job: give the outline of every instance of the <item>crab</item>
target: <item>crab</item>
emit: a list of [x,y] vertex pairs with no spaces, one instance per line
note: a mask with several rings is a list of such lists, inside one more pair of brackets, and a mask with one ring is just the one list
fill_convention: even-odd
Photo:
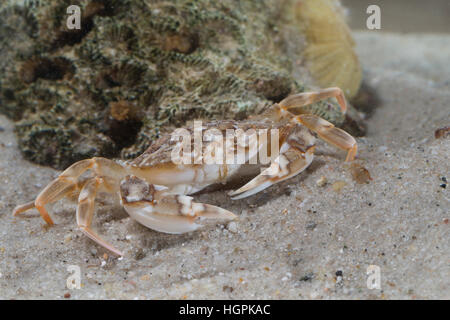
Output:
[[[227,130],[234,129],[248,130],[255,129],[279,133],[275,142],[260,139],[252,143],[242,144],[233,140],[227,144],[214,144],[214,155],[224,155],[231,146],[245,151],[245,161],[239,163],[227,161],[206,162],[202,161],[203,153],[197,151],[210,150],[215,140],[210,139],[195,152],[188,154],[189,159],[195,159],[192,164],[173,160],[174,150],[180,147],[179,142],[168,134],[159,138],[141,156],[129,161],[111,160],[99,157],[78,161],[64,171],[41,191],[34,201],[18,206],[14,209],[13,216],[35,207],[48,225],[54,224],[46,209],[46,205],[66,197],[78,196],[76,219],[78,226],[83,233],[100,245],[119,256],[123,256],[122,252],[101,238],[91,227],[97,193],[102,192],[116,194],[126,212],[135,220],[149,228],[164,233],[179,234],[193,231],[203,226],[205,222],[224,222],[236,219],[236,215],[229,211],[213,205],[194,202],[193,198],[189,196],[211,185],[225,182],[249,172],[249,166],[260,168],[260,173],[243,186],[229,193],[233,200],[245,198],[298,174],[307,168],[313,160],[316,136],[333,145],[348,152],[345,161],[353,161],[357,151],[357,143],[351,135],[316,115],[301,113],[302,107],[323,99],[334,98],[338,101],[342,112],[346,112],[346,102],[342,90],[338,88],[329,88],[311,92],[307,92],[291,95],[270,107],[263,114],[240,121],[224,120],[208,122],[201,126],[199,133],[204,134],[209,128],[224,134]],[[260,150],[270,148],[273,160],[266,169],[259,163],[254,164]],[[184,129],[195,136],[196,131]],[[276,151],[271,149],[277,145]]]

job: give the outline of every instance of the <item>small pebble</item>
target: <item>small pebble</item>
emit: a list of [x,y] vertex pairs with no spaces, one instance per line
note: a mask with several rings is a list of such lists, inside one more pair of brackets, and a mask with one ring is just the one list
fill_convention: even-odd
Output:
[[150,276],[147,274],[145,275],[143,275],[140,279],[144,281],[146,281],[150,280]]
[[337,182],[333,183],[332,187],[333,191],[338,192],[339,192],[344,188],[347,183],[344,181],[335,181]]
[[141,248],[137,250],[134,256],[135,259],[138,260],[142,260],[146,255],[145,251]]
[[235,222],[230,222],[228,225],[227,229],[231,232],[233,233],[237,233],[238,230],[237,225]]
[[304,276],[300,278],[300,281],[311,281],[314,277],[314,273],[311,272],[304,275]]
[[233,292],[234,289],[231,287],[226,285],[224,286],[223,287],[223,291],[225,292],[229,292],[229,293]]
[[325,176],[321,176],[316,182],[316,185],[320,187],[321,187],[325,186],[328,182],[327,178]]
[[71,294],[68,292],[64,294],[64,298],[65,298],[67,299],[71,297]]
[[315,227],[318,225],[313,221],[311,221],[306,224],[306,229],[312,230],[316,228]]
[[337,270],[339,271],[336,271],[336,285],[341,286],[342,286],[343,282],[343,274],[341,270]]
[[352,164],[350,170],[353,180],[359,184],[369,183],[370,179],[371,181],[372,179],[368,170],[361,165],[359,164]]
[[440,128],[435,131],[435,138],[438,139],[448,135],[450,132],[450,126],[445,127],[441,128]]

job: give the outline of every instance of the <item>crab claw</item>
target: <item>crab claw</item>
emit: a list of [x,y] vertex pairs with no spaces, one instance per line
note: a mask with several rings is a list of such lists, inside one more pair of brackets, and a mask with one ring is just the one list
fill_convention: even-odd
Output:
[[236,219],[236,216],[231,212],[216,206],[194,202],[192,197],[167,193],[167,187],[150,184],[143,180],[135,176],[128,176],[121,182],[120,189],[122,205],[131,217],[148,228],[161,232],[176,234],[184,233],[196,230],[204,225],[199,222],[210,220],[221,221],[226,221]]
[[262,171],[260,175],[257,176],[245,185],[238,189],[229,193],[233,200],[241,199],[250,196],[267,188],[272,185],[280,182],[299,174],[309,166],[313,159],[315,146],[311,146],[304,152],[301,150],[287,145],[288,149],[277,157],[270,167]]

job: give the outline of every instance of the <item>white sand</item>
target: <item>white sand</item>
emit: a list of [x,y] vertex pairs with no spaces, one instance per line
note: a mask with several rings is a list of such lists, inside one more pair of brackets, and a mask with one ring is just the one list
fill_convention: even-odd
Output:
[[[351,299],[411,299],[450,299],[450,282],[449,217],[449,186],[445,189],[441,187],[443,175],[450,181],[450,138],[435,140],[434,129],[450,124],[450,75],[448,65],[450,53],[450,37],[384,34],[374,32],[355,34],[367,81],[376,91],[382,103],[368,122],[369,130],[367,137],[358,139],[359,149],[358,162],[368,169],[373,179],[369,184],[357,184],[352,178],[348,165],[343,162],[344,154],[321,143],[314,164],[302,174],[243,201],[230,201],[223,191],[199,195],[196,200],[221,206],[238,214],[241,219],[230,227],[219,226],[182,236],[166,235],[149,230],[130,219],[121,208],[100,205],[95,225],[101,234],[126,253],[124,260],[102,257],[105,251],[81,234],[75,223],[75,205],[68,202],[59,202],[51,208],[56,225],[48,230],[35,211],[28,213],[25,218],[12,218],[11,212],[15,205],[31,200],[58,173],[54,170],[31,164],[24,160],[18,150],[11,122],[0,117],[0,177],[0,298],[39,298],[60,299],[69,291],[72,299],[81,298],[190,298]],[[79,291],[66,289],[67,268],[70,264],[81,266],[82,287]],[[381,290],[367,288],[366,268],[370,265],[378,265],[381,271]],[[332,185],[340,180],[347,183],[340,192],[333,191]],[[330,183],[320,188],[315,182],[324,175]]]

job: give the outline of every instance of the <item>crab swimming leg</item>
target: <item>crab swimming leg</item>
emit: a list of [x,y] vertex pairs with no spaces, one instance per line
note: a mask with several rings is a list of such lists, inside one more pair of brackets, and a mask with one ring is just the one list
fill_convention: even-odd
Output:
[[357,152],[357,144],[355,139],[349,134],[340,128],[336,128],[333,124],[315,115],[309,114],[304,114],[298,116],[294,118],[295,121],[305,126],[309,129],[315,132],[325,141],[339,148],[347,151],[346,161],[353,161]]
[[124,256],[121,252],[105,241],[98,236],[91,228],[92,219],[94,214],[95,202],[95,198],[100,185],[104,184],[104,178],[99,177],[95,177],[88,180],[84,185],[79,195],[76,215],[77,223],[80,229],[84,234],[97,243],[107,249],[119,256]]
[[80,189],[78,178],[87,170],[92,169],[98,174],[105,170],[109,174],[115,172],[119,173],[123,171],[123,168],[119,165],[110,160],[103,158],[93,158],[91,159],[86,159],[75,163],[64,171],[54,180],[47,185],[38,195],[34,202],[30,202],[16,207],[13,212],[13,215],[17,215],[25,211],[35,207],[39,212],[41,216],[49,225],[53,225],[53,222],[44,206],[49,203],[55,202],[66,196],[71,194]]
[[300,173],[308,167],[312,161],[315,146],[310,146],[304,151],[297,147],[285,143],[281,148],[282,150],[287,147],[286,151],[280,153],[280,154],[267,169],[263,170],[260,174],[242,187],[228,194],[233,198],[233,200],[241,199],[252,195],[267,188],[272,185],[292,177]]
[[226,210],[216,206],[194,202],[192,197],[168,193],[167,188],[147,183],[147,182],[134,176],[128,176],[121,182],[120,189],[122,204],[129,215],[135,220],[149,228],[161,232],[175,234],[179,234],[193,231],[203,226],[199,222],[203,220],[220,220],[224,221],[236,219],[234,214]]

